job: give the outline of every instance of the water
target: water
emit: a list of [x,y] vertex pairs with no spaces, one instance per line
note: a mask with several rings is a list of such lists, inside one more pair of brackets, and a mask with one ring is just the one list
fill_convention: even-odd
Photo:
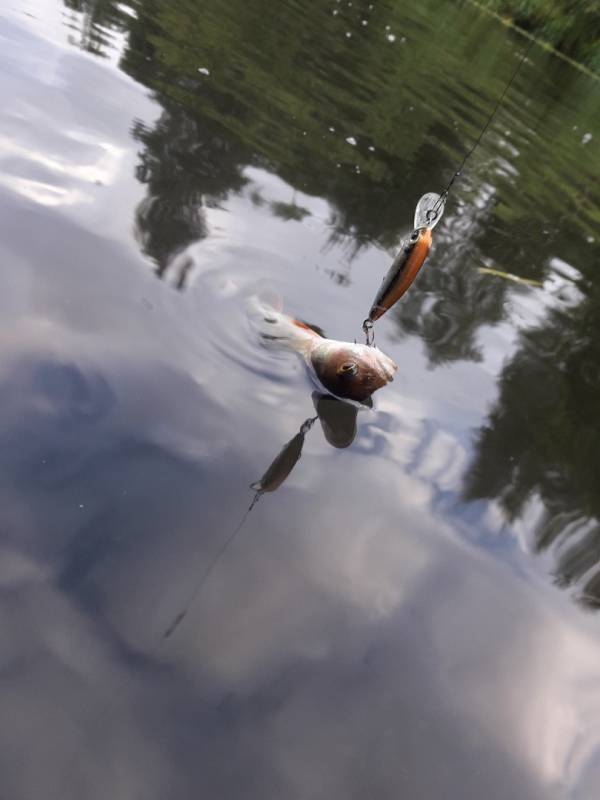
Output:
[[[257,291],[277,293],[288,311],[345,340],[361,336],[360,325],[422,193],[443,188],[512,72],[526,41],[468,3],[283,2],[12,0],[2,11],[0,163],[1,337],[0,485],[2,491],[0,581],[1,659],[0,796],[12,800],[88,798],[378,798],[596,798],[600,775],[600,437],[597,419],[600,396],[600,84],[536,46],[448,203],[431,258],[407,296],[376,324],[377,344],[400,365],[395,381],[357,414],[316,395],[297,359],[261,347],[246,318],[246,299]],[[280,453],[279,469],[205,582],[203,577],[248,510],[257,483]],[[510,272],[533,286],[478,271],[480,267]],[[169,638],[163,634],[187,605],[191,608]]]

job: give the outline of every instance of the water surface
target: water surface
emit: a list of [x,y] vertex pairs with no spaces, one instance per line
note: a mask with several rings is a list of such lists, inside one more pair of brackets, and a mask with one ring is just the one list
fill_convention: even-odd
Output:
[[[600,442],[597,416],[600,400],[600,83],[534,46],[487,135],[455,187],[426,267],[403,301],[377,323],[377,343],[400,365],[395,381],[356,415],[317,395],[296,358],[262,348],[246,317],[246,299],[259,290],[280,295],[286,311],[321,327],[331,337],[353,340],[422,193],[441,189],[478,133],[527,42],[468,3],[343,2],[145,0],[126,4],[105,0],[11,0],[0,19],[2,104],[0,112],[1,497],[0,582],[1,659],[0,796],[13,800],[163,798],[426,798],[570,798],[594,800],[600,780]],[[202,579],[252,504],[254,484],[290,441],[281,459],[294,467],[279,487],[260,496],[206,582]],[[481,267],[509,272],[527,284],[481,272]],[[164,634],[187,606],[190,610],[167,639]]]

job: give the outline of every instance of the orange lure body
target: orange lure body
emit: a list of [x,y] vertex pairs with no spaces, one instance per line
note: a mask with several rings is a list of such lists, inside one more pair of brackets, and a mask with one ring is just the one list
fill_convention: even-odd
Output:
[[408,240],[404,243],[389,270],[383,280],[370,311],[368,319],[372,322],[378,319],[398,301],[411,285],[429,253],[432,241],[432,233],[430,228],[421,228],[413,232]]

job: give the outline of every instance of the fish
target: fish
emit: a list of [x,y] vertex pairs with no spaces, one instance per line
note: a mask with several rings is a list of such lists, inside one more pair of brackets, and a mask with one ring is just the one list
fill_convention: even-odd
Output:
[[397,367],[394,361],[375,346],[341,341],[328,338],[309,324],[287,315],[255,298],[251,305],[251,319],[257,327],[264,343],[270,346],[279,346],[294,351],[304,362],[312,381],[320,391],[338,398],[362,404],[367,403],[373,393],[392,381]]
[[366,321],[372,323],[376,321],[400,299],[411,286],[428,255],[432,244],[432,230],[442,216],[446,197],[432,192],[423,195],[416,207],[414,221],[414,228],[409,237],[402,242],[399,250],[391,266],[385,275],[371,307]]

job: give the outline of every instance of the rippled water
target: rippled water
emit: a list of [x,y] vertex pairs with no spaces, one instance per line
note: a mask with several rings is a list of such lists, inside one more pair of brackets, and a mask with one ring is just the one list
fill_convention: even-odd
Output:
[[[361,337],[360,325],[422,193],[441,189],[483,124],[527,42],[469,3],[348,2],[140,0],[10,0],[0,22],[1,412],[0,671],[0,797],[18,799],[357,798],[570,798],[595,800],[600,782],[600,352],[600,84],[535,46],[486,137],[454,189],[427,265],[404,300],[377,323],[377,342],[400,366],[395,380],[358,413],[317,394],[296,357],[262,347],[245,311],[257,291],[280,296],[285,310],[344,340]],[[508,271],[526,284],[479,270]]]

